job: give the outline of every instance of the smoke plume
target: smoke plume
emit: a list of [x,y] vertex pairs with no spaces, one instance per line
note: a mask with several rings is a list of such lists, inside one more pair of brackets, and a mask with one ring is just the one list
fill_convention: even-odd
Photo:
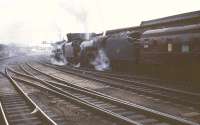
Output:
[[55,59],[56,58],[51,58],[51,63],[55,65],[59,65],[60,66],[68,64],[67,63],[67,61],[65,59],[61,60],[60,61]]
[[101,71],[110,70],[110,63],[109,59],[103,49],[99,49],[97,55],[93,61],[92,60],[91,64],[94,65],[95,69]]
[[53,48],[51,56],[51,63],[55,65],[66,65],[68,63],[65,57],[62,49],[65,43],[64,41],[61,43],[57,43],[53,44]]

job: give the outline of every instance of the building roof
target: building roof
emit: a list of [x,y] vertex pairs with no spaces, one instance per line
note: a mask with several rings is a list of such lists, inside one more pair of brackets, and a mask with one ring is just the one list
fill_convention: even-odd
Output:
[[147,36],[162,35],[171,34],[184,33],[191,32],[189,33],[196,32],[200,33],[200,24],[195,24],[193,25],[181,26],[166,28],[159,29],[153,30],[148,30],[143,33],[143,36]]
[[175,15],[171,16],[157,19],[147,21],[143,21],[141,22],[141,26],[147,26],[161,24],[174,22],[179,21],[193,19],[200,18],[200,11],[193,11],[195,12],[191,12]]

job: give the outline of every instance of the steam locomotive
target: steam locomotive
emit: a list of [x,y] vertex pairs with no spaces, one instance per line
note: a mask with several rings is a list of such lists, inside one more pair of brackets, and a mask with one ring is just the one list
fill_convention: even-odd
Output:
[[136,65],[144,64],[161,65],[172,65],[176,66],[181,64],[186,64],[189,66],[200,63],[200,44],[198,43],[200,40],[200,24],[197,23],[200,19],[200,11],[189,13],[160,19],[152,21],[142,22],[140,26],[120,29],[107,31],[106,35],[101,34],[89,33],[73,33],[67,34],[68,40],[64,42],[62,49],[63,54],[69,63],[75,65],[79,64],[82,66],[93,67],[101,65],[102,61],[98,61],[103,59],[103,65],[108,65],[115,69],[130,69]]

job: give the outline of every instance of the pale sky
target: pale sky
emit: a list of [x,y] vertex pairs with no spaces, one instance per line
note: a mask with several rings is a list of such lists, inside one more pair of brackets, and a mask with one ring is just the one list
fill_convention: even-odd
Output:
[[107,29],[113,29],[125,27],[135,26],[139,25],[141,21],[153,19],[192,11],[200,10],[200,0],[0,0],[0,43],[10,43],[8,42],[24,43],[28,44],[33,43],[39,43],[44,40],[49,41],[53,41],[58,40],[64,37],[67,32],[101,32]]

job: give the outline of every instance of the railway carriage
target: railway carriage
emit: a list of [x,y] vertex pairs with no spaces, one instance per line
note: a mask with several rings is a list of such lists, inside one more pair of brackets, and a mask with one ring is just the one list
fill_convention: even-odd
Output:
[[200,24],[196,24],[198,25],[191,25],[179,27],[174,27],[161,29],[151,30],[145,31],[142,35],[140,42],[141,46],[140,47],[140,57],[139,61],[140,63],[153,64],[173,64],[171,65],[178,64],[194,64],[200,63],[200,34]]

